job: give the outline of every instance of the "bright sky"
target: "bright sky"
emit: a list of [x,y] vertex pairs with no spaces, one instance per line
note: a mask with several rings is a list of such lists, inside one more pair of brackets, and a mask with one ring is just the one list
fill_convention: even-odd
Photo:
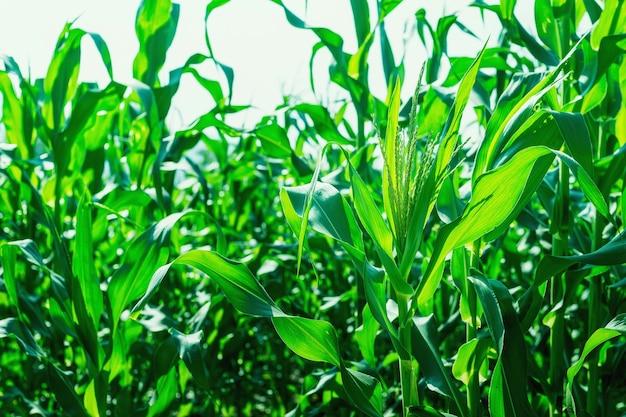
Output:
[[[252,104],[260,109],[257,113],[249,112],[245,123],[255,123],[258,115],[269,113],[282,102],[282,94],[296,95],[313,102],[337,99],[340,90],[327,87],[327,65],[330,61],[329,55],[321,53],[316,57],[318,96],[314,97],[309,88],[308,63],[312,46],[318,40],[312,32],[293,28],[288,24],[280,7],[267,0],[234,0],[215,10],[209,20],[209,33],[217,59],[235,70],[234,104]],[[109,0],[105,2],[94,0],[26,0],[18,1],[0,0],[0,52],[15,58],[23,73],[30,71],[32,78],[44,77],[58,35],[66,21],[76,20],[75,26],[102,35],[111,52],[115,79],[123,83],[132,77],[132,62],[138,46],[134,32],[134,21],[139,0]],[[438,17],[458,11],[461,21],[479,34],[490,32],[482,23],[477,9],[467,7],[469,1],[455,0],[444,2],[425,0],[405,0],[389,17],[386,24],[393,45],[401,47],[406,26],[413,23],[415,10],[426,8],[427,16],[435,27]],[[165,81],[169,70],[182,66],[193,53],[208,53],[204,44],[204,11],[207,1],[193,0],[179,0],[181,13],[177,33],[160,78]],[[309,0],[306,17],[302,0],[289,0],[285,3],[310,25],[327,27],[342,35],[346,52],[355,52],[356,44],[349,0]],[[200,88],[191,77],[185,75],[174,104],[179,113],[170,115],[172,121],[181,127],[212,108],[213,104],[209,95]],[[81,78],[89,81],[106,79],[106,74],[92,44],[84,42]],[[415,38],[407,44],[406,56],[407,84],[415,85],[419,68],[427,55]],[[451,54],[475,54],[483,43],[454,31],[449,44]],[[384,99],[386,89],[378,64],[372,62],[370,75],[373,94]],[[531,20],[532,10],[518,5],[517,14]],[[379,57],[376,41],[372,59]],[[489,27],[498,28],[498,24],[492,21]],[[372,10],[375,10],[375,1],[370,1]],[[396,51],[397,57],[402,53],[401,49]],[[208,71],[207,76],[218,76]]]

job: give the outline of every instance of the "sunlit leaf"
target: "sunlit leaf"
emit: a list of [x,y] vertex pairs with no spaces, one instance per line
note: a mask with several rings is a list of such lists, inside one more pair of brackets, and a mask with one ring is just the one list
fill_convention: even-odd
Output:
[[288,347],[300,356],[308,360],[325,362],[337,366],[341,365],[341,360],[339,354],[337,336],[335,330],[330,323],[324,321],[307,319],[300,317],[282,316],[277,316],[271,319],[278,334]]
[[176,30],[180,9],[179,5],[168,0],[143,0],[138,10],[135,27],[140,48],[133,62],[133,77],[151,87],[158,87],[158,72],[164,64],[167,52],[173,40]]

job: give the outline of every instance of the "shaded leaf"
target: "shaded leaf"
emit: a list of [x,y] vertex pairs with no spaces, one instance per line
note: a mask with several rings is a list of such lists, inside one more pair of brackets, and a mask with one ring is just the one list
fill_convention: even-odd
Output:
[[424,374],[427,382],[430,388],[450,398],[463,416],[469,415],[466,402],[452,378],[450,371],[443,363],[441,354],[439,350],[439,342],[435,323],[435,319],[433,315],[426,317],[413,316],[412,321],[412,330],[411,334],[413,349],[413,355],[420,365],[420,369]]
[[485,279],[479,276],[468,277],[473,284],[483,309],[490,333],[498,351],[498,357],[492,380],[489,396],[490,400],[489,408],[492,415],[501,417],[518,416],[537,416],[530,405],[527,393],[527,352],[524,338],[512,297],[506,287],[498,281]]
[[15,338],[26,354],[38,358],[46,358],[45,354],[36,342],[30,330],[19,320],[12,317],[11,317],[0,320],[0,338],[10,337],[11,336]]
[[169,332],[173,338],[178,351],[179,356],[183,361],[191,373],[197,383],[206,390],[210,390],[210,385],[205,364],[202,355],[203,348],[202,343],[203,332],[199,331],[191,334],[184,334],[172,328]]
[[382,416],[382,400],[381,396],[382,392],[379,382],[371,376],[348,368],[342,367],[341,373],[344,386],[349,397],[358,408],[369,416]]

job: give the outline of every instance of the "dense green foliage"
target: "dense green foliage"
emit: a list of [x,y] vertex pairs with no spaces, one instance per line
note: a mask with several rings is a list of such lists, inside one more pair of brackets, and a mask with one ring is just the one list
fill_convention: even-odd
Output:
[[[501,36],[470,56],[449,56],[447,45],[451,27],[475,37],[453,14],[436,20],[417,9],[412,33],[429,51],[415,96],[403,103],[401,93],[415,88],[405,84],[405,63],[394,53],[383,23],[402,0],[351,0],[358,50],[346,52],[341,36],[326,28],[310,28],[280,0],[266,6],[282,8],[289,24],[318,36],[310,64],[321,49],[331,53],[330,80],[347,98],[333,108],[292,98],[250,128],[231,125],[232,115],[245,113],[249,107],[231,101],[235,73],[213,55],[208,31],[205,54],[196,54],[166,78],[161,71],[177,28],[180,6],[167,0],[143,0],[136,17],[136,31],[140,47],[133,64],[134,83],[125,86],[112,78],[107,86],[78,82],[83,37],[91,37],[111,78],[113,69],[105,40],[68,24],[60,35],[45,79],[30,80],[11,57],[3,56],[0,77],[2,112],[0,139],[0,407],[4,415],[149,416],[313,415],[426,416],[626,416],[626,281],[625,190],[626,164],[626,7],[621,0],[534,0],[537,38],[515,18],[515,0],[490,5],[480,0],[470,6],[499,19]],[[173,131],[164,123],[182,77],[192,77],[214,100],[214,108],[184,129]],[[374,97],[369,86],[369,69],[380,65],[389,89],[386,97]],[[208,79],[199,68],[208,62],[220,71],[219,79]],[[207,4],[205,20],[229,0],[213,0]],[[368,56],[377,41],[383,54],[380,63]],[[469,139],[466,125],[480,133]]]

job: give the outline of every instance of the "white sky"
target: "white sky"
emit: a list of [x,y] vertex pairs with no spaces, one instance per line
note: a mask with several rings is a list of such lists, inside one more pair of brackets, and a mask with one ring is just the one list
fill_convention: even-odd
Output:
[[[319,53],[316,62],[320,69],[316,76],[318,96],[314,98],[309,87],[308,64],[312,46],[318,40],[312,32],[291,27],[286,20],[282,9],[268,0],[234,0],[215,10],[209,20],[209,33],[216,58],[235,70],[234,104],[252,104],[261,110],[249,113],[245,122],[254,124],[260,115],[270,113],[281,103],[283,93],[299,96],[311,102],[328,102],[338,98],[340,89],[327,87],[327,65],[330,61],[329,54]],[[26,0],[18,1],[0,0],[0,52],[15,58],[23,73],[30,71],[32,78],[44,77],[58,35],[66,21],[77,19],[75,27],[102,35],[111,53],[115,79],[123,83],[132,77],[132,62],[138,48],[134,30],[134,22],[139,0],[109,0],[105,2],[94,0]],[[414,22],[415,10],[426,7],[429,20],[435,27],[438,17],[458,11],[462,22],[481,35],[490,31],[481,23],[477,9],[467,7],[468,0],[452,0],[445,2],[426,0],[405,0],[388,18],[386,25],[392,44],[402,49],[405,25]],[[160,79],[165,82],[169,70],[182,66],[188,57],[195,53],[208,54],[204,42],[204,12],[206,0],[180,0],[180,17],[177,33]],[[342,35],[346,52],[355,52],[356,44],[349,0],[309,0],[306,20],[309,25],[327,27]],[[173,105],[179,110],[170,114],[171,120],[181,127],[212,108],[213,104],[209,95],[187,73]],[[413,40],[408,43],[405,60],[408,86],[414,86],[421,63],[428,57],[413,33]],[[106,79],[105,71],[91,44],[84,42],[81,78],[89,81]],[[476,54],[483,42],[453,31],[449,42],[450,54]],[[384,99],[386,91],[379,63],[371,62],[371,88],[377,97]],[[288,0],[287,5],[301,17],[305,17],[303,0]],[[518,4],[516,13],[524,19],[532,19],[532,10]],[[379,57],[376,41],[371,56],[373,60]],[[215,73],[205,70],[204,74],[211,78],[218,77]],[[500,25],[492,20],[491,26],[496,29]],[[370,1],[372,10],[375,10],[375,1]],[[402,50],[396,50],[397,60]]]

